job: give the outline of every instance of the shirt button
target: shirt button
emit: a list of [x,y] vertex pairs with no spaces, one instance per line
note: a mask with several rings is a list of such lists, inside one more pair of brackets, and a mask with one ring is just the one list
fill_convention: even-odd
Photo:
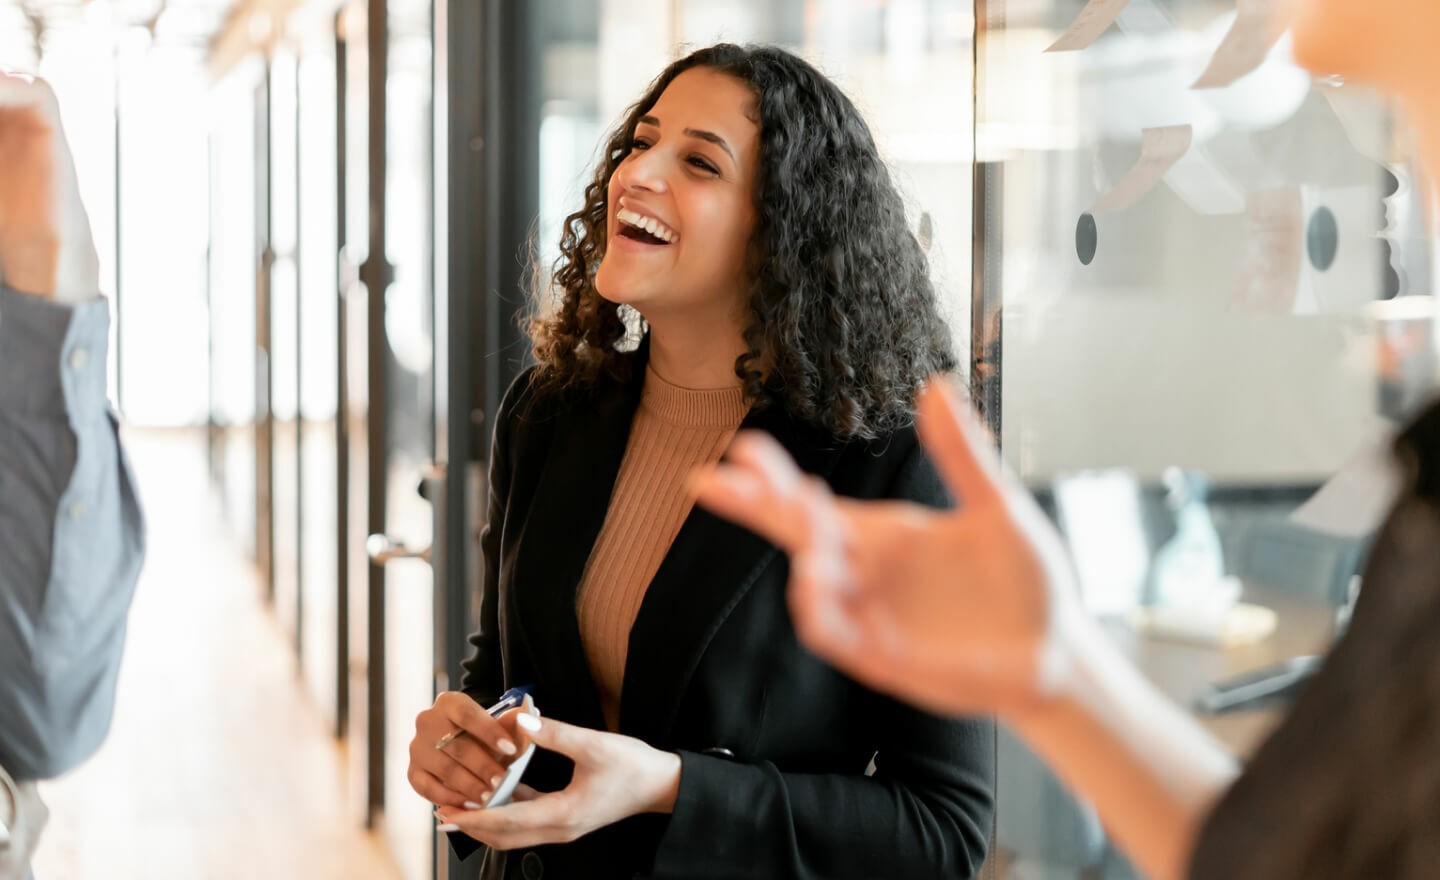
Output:
[[73,519],[77,520],[83,518],[86,512],[86,507],[83,501],[74,501],[69,507],[69,516]]
[[525,880],[542,880],[544,873],[544,868],[542,859],[536,852],[529,852],[524,855],[521,862],[522,874]]
[[79,346],[71,350],[69,357],[68,362],[72,370],[79,371],[83,370],[88,363],[89,354],[88,349],[82,346]]

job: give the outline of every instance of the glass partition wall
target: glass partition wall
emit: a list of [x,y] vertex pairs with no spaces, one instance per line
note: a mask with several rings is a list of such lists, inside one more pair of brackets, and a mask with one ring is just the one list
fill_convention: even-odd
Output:
[[[980,0],[976,60],[976,351],[987,417],[1000,436],[1003,456],[1045,503],[1071,544],[1086,602],[1146,673],[1242,757],[1280,717],[1285,687],[1304,666],[1292,657],[1324,654],[1359,583],[1356,574],[1391,487],[1384,447],[1394,426],[1435,379],[1433,323],[1403,317],[1431,311],[1430,251],[1419,225],[1425,199],[1402,129],[1382,101],[1338,80],[1314,78],[1291,63],[1288,37],[1261,5],[1222,0]],[[1130,876],[1088,807],[1073,800],[1018,742],[1001,735],[997,865],[999,876]],[[1224,685],[1257,673],[1282,700],[1252,702]]]

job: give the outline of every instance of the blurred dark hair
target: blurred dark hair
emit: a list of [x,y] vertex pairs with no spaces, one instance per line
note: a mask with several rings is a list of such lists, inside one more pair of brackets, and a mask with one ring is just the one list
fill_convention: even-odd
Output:
[[743,334],[748,350],[735,364],[748,396],[760,406],[783,404],[794,416],[844,438],[874,438],[911,422],[917,390],[929,374],[956,368],[949,329],[940,315],[923,250],[907,224],[903,204],[861,114],[836,85],[803,59],[775,47],[719,44],[695,52],[671,64],[656,79],[609,138],[581,209],[567,217],[552,282],[560,300],[558,309],[529,321],[540,385],[558,389],[586,386],[603,373],[626,379],[633,361],[619,349],[628,332],[619,307],[600,296],[593,281],[606,247],[608,182],[631,148],[638,119],[650,112],[668,85],[684,71],[701,66],[734,77],[754,90],[759,129],[759,165],[755,186],[756,223],[748,251],[750,320]]

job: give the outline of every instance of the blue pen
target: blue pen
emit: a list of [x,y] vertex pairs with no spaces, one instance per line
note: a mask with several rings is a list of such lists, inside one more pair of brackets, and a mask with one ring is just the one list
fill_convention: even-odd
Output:
[[[496,703],[486,710],[489,715],[497,718],[507,710],[520,706],[533,689],[533,685],[522,685],[507,690]],[[439,739],[434,746],[435,750],[440,750],[462,736],[467,735],[467,731],[462,728],[457,728]]]
[[509,709],[519,706],[524,703],[524,698],[532,692],[534,685],[522,685],[507,690],[494,705],[485,711],[493,717],[497,717]]

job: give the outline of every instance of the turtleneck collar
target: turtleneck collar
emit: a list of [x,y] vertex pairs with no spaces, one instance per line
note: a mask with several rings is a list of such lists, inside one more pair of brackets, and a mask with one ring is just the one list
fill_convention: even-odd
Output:
[[744,419],[749,407],[738,378],[733,386],[714,389],[690,389],[668,382],[647,364],[642,397],[641,407],[664,421],[685,426],[723,428],[735,427]]

